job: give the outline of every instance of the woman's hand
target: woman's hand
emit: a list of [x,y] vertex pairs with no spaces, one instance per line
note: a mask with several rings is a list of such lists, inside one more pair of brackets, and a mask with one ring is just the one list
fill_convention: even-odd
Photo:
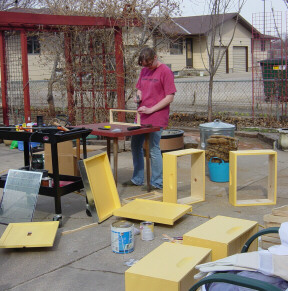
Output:
[[163,99],[159,102],[153,106],[149,108],[145,106],[142,106],[138,108],[138,112],[144,114],[151,114],[162,109],[163,108],[167,106],[172,102],[174,98],[174,94],[169,94],[171,95],[166,95],[164,99]]
[[138,108],[138,112],[144,114],[150,114],[154,112],[152,108],[149,108],[145,106],[142,106]]

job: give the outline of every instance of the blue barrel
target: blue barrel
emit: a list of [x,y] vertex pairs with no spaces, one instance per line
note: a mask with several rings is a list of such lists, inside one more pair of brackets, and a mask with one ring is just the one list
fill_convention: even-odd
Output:
[[[227,162],[225,162],[221,159],[217,157],[213,157],[209,160],[208,165],[210,180],[214,182],[229,182],[229,163]],[[212,160],[218,160],[221,162],[212,162]]]

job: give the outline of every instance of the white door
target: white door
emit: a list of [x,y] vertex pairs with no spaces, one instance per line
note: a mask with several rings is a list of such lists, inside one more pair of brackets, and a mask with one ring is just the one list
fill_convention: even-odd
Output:
[[247,64],[247,48],[245,47],[234,46],[233,49],[233,72],[246,72]]

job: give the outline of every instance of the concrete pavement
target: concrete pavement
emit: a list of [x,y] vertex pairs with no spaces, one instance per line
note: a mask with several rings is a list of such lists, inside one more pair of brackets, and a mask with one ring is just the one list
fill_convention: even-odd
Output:
[[[233,207],[228,200],[228,183],[219,183],[211,182],[207,174],[205,179],[206,191],[206,198],[205,202],[193,204],[192,215],[186,215],[177,221],[174,226],[156,224],[154,229],[155,239],[151,241],[142,241],[139,235],[135,237],[135,250],[129,254],[116,254],[111,251],[110,225],[118,218],[112,217],[97,226],[65,235],[60,233],[93,223],[92,218],[86,215],[84,190],[79,193],[70,193],[62,198],[63,227],[58,230],[54,246],[50,248],[20,249],[0,249],[0,290],[13,290],[17,291],[34,290],[78,290],[121,291],[125,290],[124,273],[128,268],[125,264],[130,258],[138,260],[163,243],[162,234],[166,234],[170,236],[180,236],[217,215],[221,215],[258,221],[263,226],[263,215],[270,213],[273,208],[288,204],[287,186],[288,164],[288,153],[276,150],[278,154],[278,197],[276,206],[263,206]],[[239,177],[238,184],[242,187],[240,195],[250,195],[260,198],[266,194],[267,176],[267,158],[250,157],[242,159],[239,165]],[[118,166],[118,192],[121,199],[145,192],[138,187],[125,188],[121,187],[121,182],[128,180],[132,173],[131,152],[120,152]],[[0,143],[0,151],[1,159],[0,170],[1,174],[10,168],[17,169],[23,166],[23,152],[12,150]],[[33,221],[51,221],[54,215],[54,198],[39,195],[35,213]],[[190,157],[184,157],[178,161],[179,178],[178,183],[178,196],[189,196],[189,177]],[[257,149],[272,148],[269,144],[254,138],[247,138],[239,137],[240,141],[239,149]],[[7,226],[0,224],[0,236]],[[190,134],[197,140],[199,134]],[[135,226],[139,228],[139,221],[134,221]]]

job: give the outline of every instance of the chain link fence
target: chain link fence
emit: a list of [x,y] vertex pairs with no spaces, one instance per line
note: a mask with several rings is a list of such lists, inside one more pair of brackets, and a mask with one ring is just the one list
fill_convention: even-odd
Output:
[[[272,127],[278,127],[277,119],[280,123],[279,112],[283,112],[282,108],[287,106],[287,103],[274,103],[262,101],[253,101],[252,95],[253,85],[253,81],[249,80],[230,81],[221,81],[215,80],[213,86],[213,95],[212,100],[213,114],[214,118],[219,118],[223,121],[228,121],[232,122],[242,120],[250,121],[249,125],[257,124],[260,119],[264,125]],[[174,100],[170,107],[170,127],[185,126],[192,126],[198,121],[205,122],[207,117],[208,96],[209,84],[209,80],[200,81],[199,80],[175,80],[177,91]],[[43,115],[47,123],[49,118],[48,113],[47,92],[48,81],[30,81],[30,100],[32,120],[36,120],[36,115]],[[58,114],[67,114],[67,98],[65,86],[56,86],[53,93],[55,107]],[[126,103],[126,109],[136,109],[136,106],[132,99]],[[89,106],[88,97],[85,103],[85,111],[98,110]],[[83,108],[76,101],[76,110],[79,114]],[[93,120],[85,120],[85,123],[93,123]],[[11,125],[14,119],[9,117]],[[79,120],[76,122],[79,124],[83,121]],[[24,123],[24,114],[22,121]],[[117,98],[116,93],[114,98]]]
[[[226,112],[234,115],[241,114],[251,116],[252,112],[252,82],[248,80],[249,81],[213,81],[213,88],[212,105],[214,114],[224,113]],[[190,81],[176,81],[177,95],[176,93],[175,100],[171,108],[172,113],[206,113],[208,104],[208,99],[209,81]]]

